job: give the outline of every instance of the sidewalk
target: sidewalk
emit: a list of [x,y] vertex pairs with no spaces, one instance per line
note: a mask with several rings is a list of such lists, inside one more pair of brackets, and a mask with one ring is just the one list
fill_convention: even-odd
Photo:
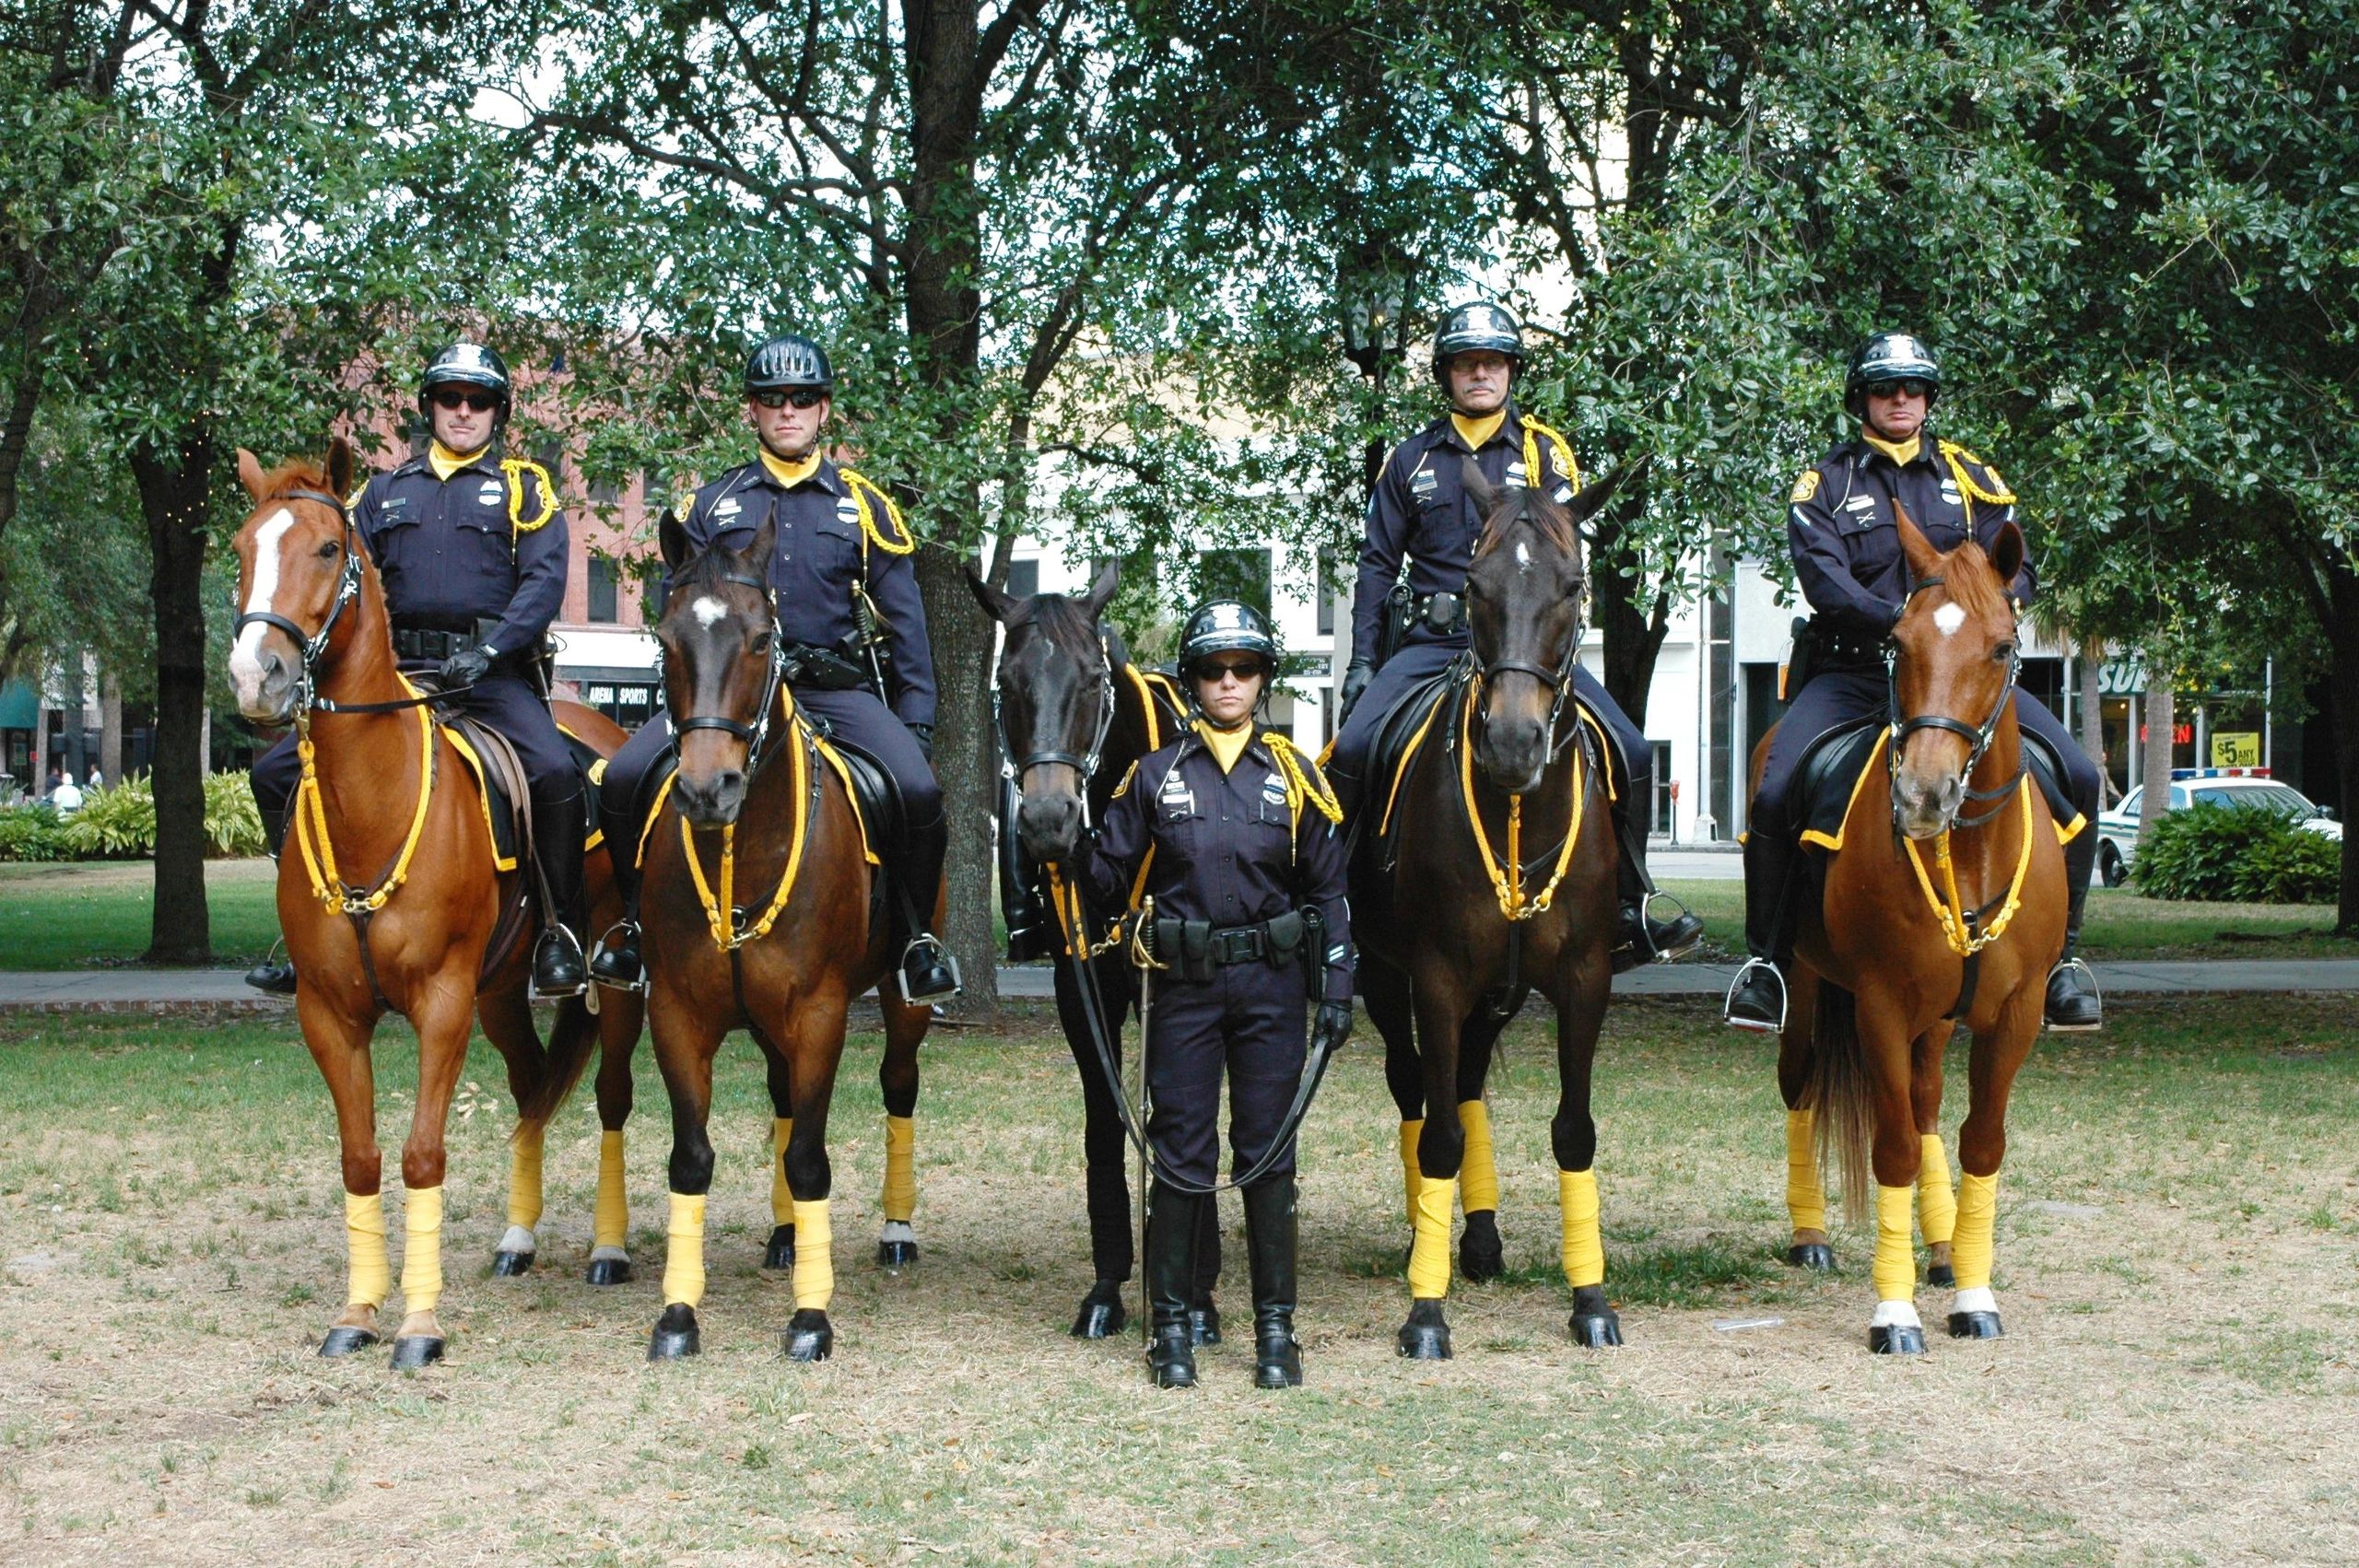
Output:
[[[289,1012],[292,1001],[261,995],[243,985],[240,970],[150,970],[129,968],[58,972],[0,972],[0,1011],[124,1012]],[[2100,988],[2107,995],[2230,993],[2359,992],[2359,959],[2112,963],[2094,965]],[[1632,996],[1721,997],[1734,977],[1734,965],[1683,964],[1643,968],[1616,977],[1616,992]],[[1053,995],[1051,971],[1042,965],[999,969],[999,994],[1010,999],[1044,999]]]

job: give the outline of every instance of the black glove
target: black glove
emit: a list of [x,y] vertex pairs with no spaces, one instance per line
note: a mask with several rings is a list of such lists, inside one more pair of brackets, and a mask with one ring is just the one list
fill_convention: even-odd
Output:
[[1354,660],[1347,667],[1341,687],[1339,701],[1338,726],[1347,719],[1371,679],[1373,672],[1372,662],[1365,660]]
[[920,723],[910,723],[906,725],[930,766],[933,759],[933,742],[934,725]]
[[1320,1003],[1316,1014],[1311,1036],[1311,1049],[1314,1054],[1324,1055],[1341,1047],[1348,1038],[1353,1029],[1354,1018],[1352,1004],[1348,1001],[1327,1000]]
[[487,674],[497,654],[487,645],[464,649],[451,655],[442,661],[438,672],[440,684],[446,691],[473,685]]

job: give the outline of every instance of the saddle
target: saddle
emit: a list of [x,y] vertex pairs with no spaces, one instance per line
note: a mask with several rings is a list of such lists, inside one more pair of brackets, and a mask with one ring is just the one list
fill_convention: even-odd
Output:
[[[1795,774],[1792,816],[1802,846],[1836,853],[1843,848],[1845,823],[1856,797],[1885,776],[1884,747],[1890,729],[1881,715],[1868,715],[1831,727],[1810,743]],[[2087,825],[2065,790],[2063,763],[2038,736],[2025,730],[2020,735],[2031,776],[2048,801],[2060,842],[2068,842]]]
[[[437,707],[434,716],[441,731],[473,773],[493,853],[494,869],[505,876],[531,860],[533,827],[527,777],[511,743],[498,731],[467,715]],[[532,931],[538,901],[530,897],[536,877],[518,877],[504,885],[500,916],[486,949],[483,974],[494,971]],[[584,852],[604,842],[597,812],[604,762],[585,741],[559,726],[582,780],[589,829]]]
[[1394,808],[1407,770],[1435,729],[1437,719],[1468,677],[1472,667],[1460,661],[1403,690],[1394,704],[1377,718],[1366,765],[1367,783],[1362,790],[1354,832],[1356,851],[1374,852],[1379,865],[1389,869],[1396,860],[1400,817]]

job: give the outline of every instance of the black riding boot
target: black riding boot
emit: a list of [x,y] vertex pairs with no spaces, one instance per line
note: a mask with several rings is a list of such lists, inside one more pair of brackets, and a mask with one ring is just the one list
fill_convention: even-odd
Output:
[[635,845],[616,833],[615,813],[601,809],[614,885],[622,904],[622,918],[602,940],[589,965],[592,977],[601,984],[628,991],[644,989],[644,970],[640,949],[640,872],[635,861]]
[[1300,1349],[1292,1330],[1297,1301],[1297,1183],[1291,1175],[1259,1183],[1243,1190],[1254,1308],[1256,1387],[1270,1388],[1298,1387],[1302,1381]]
[[1200,1202],[1193,1282],[1189,1313],[1191,1342],[1198,1346],[1222,1343],[1221,1317],[1214,1296],[1222,1269],[1222,1249],[1217,1199],[1207,1194]]
[[898,965],[902,999],[912,1003],[956,997],[961,986],[957,964],[929,928],[931,911],[939,892],[947,840],[947,817],[938,815],[932,824],[908,827],[891,864],[910,939]]
[[[291,961],[278,957],[279,948],[275,944],[271,953],[251,968],[243,977],[245,984],[267,994],[294,996],[298,989],[296,970]],[[262,813],[270,856],[275,861],[282,851],[288,828],[288,815],[284,812],[275,813],[266,812]]]
[[543,913],[543,933],[533,955],[532,990],[542,999],[579,996],[587,981],[580,933],[585,925],[582,870],[586,804],[579,791],[562,802],[534,802],[534,852],[548,903]]
[[1790,941],[1786,908],[1798,849],[1780,825],[1755,822],[1747,835],[1743,850],[1748,962],[1737,976],[1725,1003],[1724,1021],[1739,1028],[1775,1032],[1783,1029],[1787,1009],[1787,987],[1779,966]]
[[1150,1192],[1144,1271],[1151,1335],[1146,1359],[1155,1382],[1160,1387],[1192,1387],[1197,1380],[1189,1321],[1189,1300],[1193,1281],[1200,1206],[1209,1200],[1202,1196],[1179,1192],[1157,1181]]
[[2065,1032],[2095,1031],[2102,1027],[2101,998],[2088,966],[2075,956],[2088,886],[2084,879],[2076,885],[2068,904],[2068,926],[2061,958],[2048,977],[2044,1006],[2045,1024],[2049,1029]]
[[1617,891],[1620,911],[1614,965],[1617,973],[1648,962],[1673,962],[1699,944],[1705,929],[1699,918],[1683,908],[1670,920],[1652,919],[1647,909],[1656,889],[1645,868],[1646,837],[1634,822],[1630,788],[1625,788],[1610,811],[1621,851],[1617,872]]

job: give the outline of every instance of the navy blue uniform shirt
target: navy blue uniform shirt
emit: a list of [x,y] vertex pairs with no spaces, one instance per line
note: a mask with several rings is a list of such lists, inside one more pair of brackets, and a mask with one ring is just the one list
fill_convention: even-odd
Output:
[[[1503,422],[1478,452],[1471,450],[1447,414],[1403,441],[1390,455],[1369,502],[1353,612],[1353,658],[1372,660],[1379,646],[1386,597],[1398,577],[1404,554],[1410,559],[1410,589],[1414,595],[1461,591],[1485,521],[1463,488],[1462,462],[1471,454],[1491,485],[1543,487],[1560,503],[1568,503],[1581,484],[1577,467],[1544,432],[1536,439],[1543,474],[1535,478],[1525,473],[1525,419],[1509,401]],[[1421,624],[1410,633],[1410,641],[1429,640],[1438,635]]]
[[[1802,591],[1814,612],[1831,616],[1844,631],[1880,638],[1891,628],[1909,586],[1908,568],[1896,532],[1895,497],[1931,544],[1943,553],[1957,548],[1967,536],[1970,516],[1973,537],[1987,552],[2014,511],[2013,497],[1994,469],[1957,446],[1928,436],[1922,437],[1915,459],[1904,467],[1859,439],[1836,446],[1820,463],[1799,475],[1789,501],[1789,544]],[[2020,608],[2032,603],[2036,578],[2027,552],[2024,566],[2010,591]]]
[[[1140,864],[1151,847],[1155,854],[1144,892],[1154,898],[1156,916],[1213,922],[1217,928],[1254,924],[1315,904],[1325,920],[1326,968],[1323,1000],[1349,1001],[1352,990],[1344,846],[1341,830],[1308,798],[1296,809],[1289,805],[1288,780],[1272,747],[1288,743],[1265,732],[1253,738],[1227,773],[1192,729],[1175,743],[1140,759],[1113,797],[1087,862],[1092,897],[1101,910],[1125,907]],[[1326,790],[1316,765],[1297,752],[1295,756],[1313,789]]]
[[[851,608],[851,591],[862,580],[863,544],[868,591],[886,623],[893,682],[891,707],[903,724],[933,725],[937,696],[924,610],[910,555],[892,553],[865,538],[851,486],[833,462],[823,460],[813,476],[789,490],[757,458],[698,490],[683,521],[692,548],[701,551],[720,538],[734,549],[745,548],[766,516],[776,519],[776,541],[769,573],[782,634],[787,640],[839,650],[856,629]],[[900,540],[881,494],[872,490],[866,497],[874,526],[885,538]]]
[[[489,447],[445,480],[438,478],[427,456],[419,456],[370,480],[353,511],[353,521],[377,567],[392,617],[402,626],[472,634],[478,619],[498,621],[487,641],[499,653],[537,657],[543,638],[562,606],[569,566],[569,526],[538,465],[522,464],[511,479]],[[524,528],[546,512],[549,515],[537,527]]]

